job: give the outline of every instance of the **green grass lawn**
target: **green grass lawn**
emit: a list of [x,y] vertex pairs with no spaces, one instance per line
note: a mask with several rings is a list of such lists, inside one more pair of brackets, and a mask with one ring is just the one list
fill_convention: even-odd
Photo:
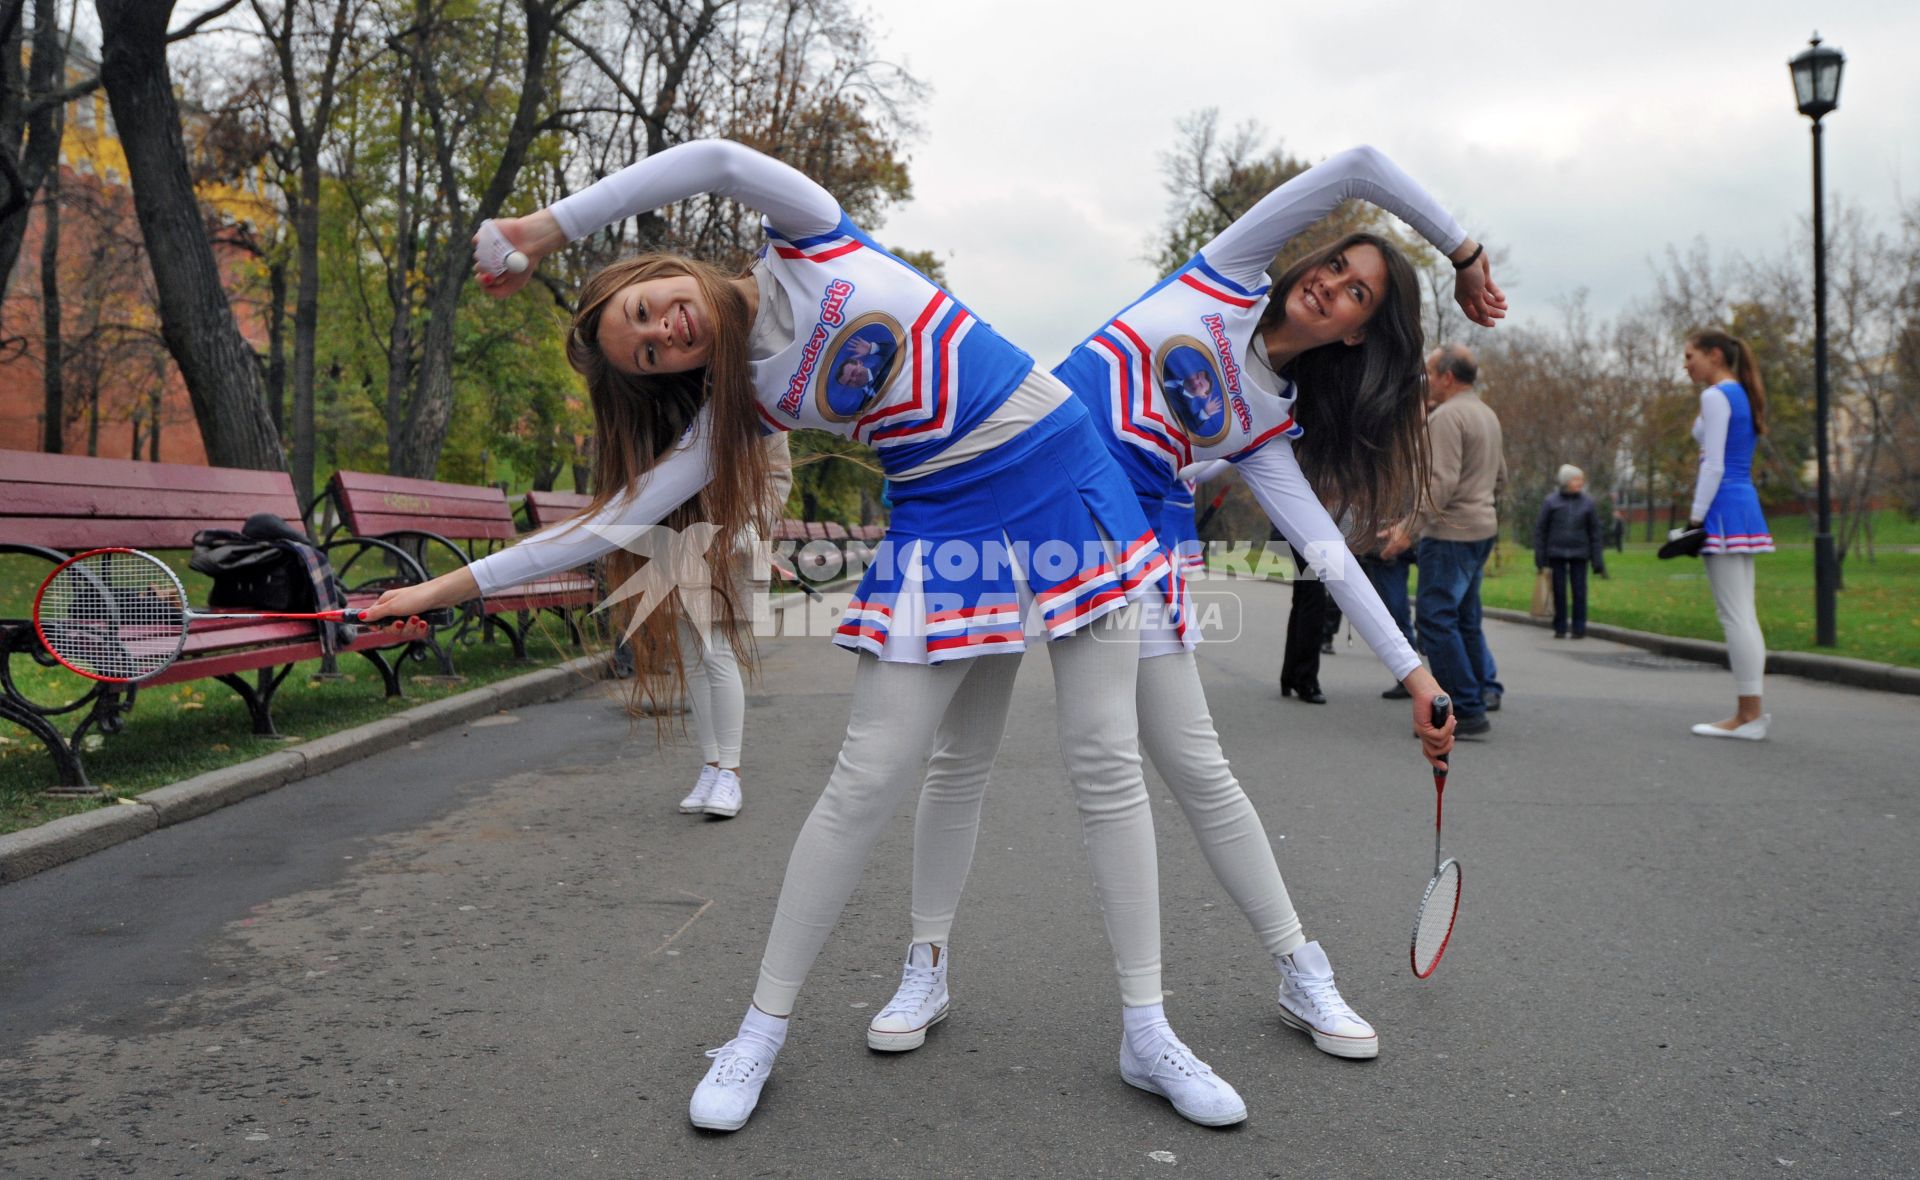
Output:
[[[1920,667],[1920,524],[1889,510],[1875,515],[1876,554],[1870,561],[1862,545],[1847,557],[1842,570],[1843,588],[1836,597],[1837,647],[1823,648],[1814,645],[1813,562],[1810,531],[1805,516],[1777,516],[1769,522],[1781,550],[1757,557],[1757,608],[1769,649],[1805,651]],[[1701,561],[1695,559],[1657,560],[1657,544],[1630,543],[1624,553],[1607,553],[1610,579],[1590,578],[1589,621],[1662,634],[1724,642]],[[1484,605],[1527,611],[1531,604],[1534,576],[1531,552],[1504,538],[1490,563],[1483,591]],[[1285,558],[1267,558],[1258,568],[1291,577],[1291,561]],[[1245,563],[1225,568],[1244,573]],[[1218,571],[1224,565],[1216,559],[1209,564]]]
[[[1813,557],[1811,547],[1792,546],[1756,558],[1756,605],[1769,649],[1833,654],[1920,667],[1920,553],[1899,551],[1883,541],[1875,561],[1856,553],[1843,565],[1843,588],[1836,596],[1837,647],[1823,648],[1814,645]],[[1589,578],[1589,621],[1668,635],[1724,641],[1701,561],[1693,559],[1659,561],[1652,545],[1630,545],[1625,552],[1606,555],[1611,579]],[[1484,583],[1483,604],[1525,611],[1531,604],[1534,576],[1531,552],[1508,543],[1503,545]]]
[[[57,782],[52,762],[39,740],[21,728],[0,720],[0,834],[111,803],[115,796],[131,795],[283,748],[291,740],[314,738],[380,718],[391,713],[543,667],[577,655],[558,620],[544,615],[529,638],[530,662],[516,662],[504,635],[489,643],[464,644],[453,653],[462,681],[436,683],[437,664],[412,662],[401,667],[406,696],[389,702],[376,671],[361,655],[340,657],[341,680],[316,681],[319,660],[297,666],[280,688],[273,711],[283,739],[254,737],[244,705],[233,691],[212,679],[188,682],[141,692],[121,734],[88,738],[84,758],[91,779],[107,791],[106,798],[60,798],[43,793]],[[0,557],[0,618],[30,617],[32,596],[49,565],[20,558]],[[72,699],[86,688],[80,678],[62,670],[47,670],[16,656],[11,667],[23,692],[42,703]],[[204,601],[206,581],[184,569],[184,553],[176,556],[191,601]],[[55,719],[69,733],[78,717]]]

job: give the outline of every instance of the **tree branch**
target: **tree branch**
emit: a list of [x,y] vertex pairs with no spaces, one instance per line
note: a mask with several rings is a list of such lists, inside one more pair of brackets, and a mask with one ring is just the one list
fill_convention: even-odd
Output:
[[242,0],[226,0],[226,2],[202,14],[178,30],[168,33],[166,41],[171,43],[191,37],[209,22],[238,7]]

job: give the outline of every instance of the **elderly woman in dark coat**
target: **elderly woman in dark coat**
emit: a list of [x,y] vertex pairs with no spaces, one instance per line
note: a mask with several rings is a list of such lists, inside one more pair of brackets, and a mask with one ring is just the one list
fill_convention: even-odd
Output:
[[[1568,463],[1558,470],[1558,490],[1545,499],[1535,525],[1533,545],[1536,569],[1552,569],[1554,611],[1554,638],[1574,638],[1584,638],[1587,618],[1587,581],[1589,562],[1596,574],[1605,577],[1603,533],[1593,501],[1584,493],[1584,472]],[[1571,616],[1567,599],[1571,582]]]

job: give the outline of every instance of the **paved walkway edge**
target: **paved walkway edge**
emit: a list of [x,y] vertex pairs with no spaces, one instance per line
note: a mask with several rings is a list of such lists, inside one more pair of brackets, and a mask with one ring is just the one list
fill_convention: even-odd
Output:
[[0,885],[21,879],[157,829],[179,823],[435,732],[504,710],[565,697],[593,682],[605,656],[589,655],[399,712],[392,716],[296,745],[243,763],[211,771],[104,807],[0,836]]
[[[1920,669],[1844,657],[1800,652],[1768,652],[1766,667],[1767,673],[1790,675],[1881,691],[1920,695]],[[1663,655],[1728,666],[1727,651],[1723,643],[1637,631],[1616,626],[1588,622],[1586,635],[1649,650]],[[1551,626],[1550,621],[1533,618],[1529,613],[1512,609],[1487,607],[1482,613],[1499,620],[1543,627]]]

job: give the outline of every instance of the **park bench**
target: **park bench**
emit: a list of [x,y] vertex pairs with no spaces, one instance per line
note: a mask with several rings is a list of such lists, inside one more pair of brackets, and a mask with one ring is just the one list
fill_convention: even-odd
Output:
[[522,505],[528,531],[543,529],[570,518],[585,510],[593,498],[585,493],[532,490],[524,495]]
[[[208,527],[238,528],[253,513],[272,512],[292,522],[301,514],[288,474],[0,450],[0,554],[46,561],[48,571],[73,553],[109,546],[162,551],[190,549],[194,533]],[[311,622],[217,621],[193,624],[180,659],[153,677],[126,686],[94,682],[77,698],[49,703],[22,684],[31,668],[57,667],[36,638],[30,617],[0,618],[0,717],[29,731],[48,748],[65,789],[89,789],[80,751],[89,732],[118,733],[141,690],[208,677],[231,687],[245,703],[255,734],[275,735],[272,707],[276,692],[296,663],[325,656],[318,625]],[[367,606],[386,588],[424,580],[424,573],[408,554],[381,543],[353,538],[321,546],[336,566],[349,566],[367,551],[383,551],[383,578],[349,593],[350,606]],[[417,643],[427,635],[423,625],[404,629],[366,628],[340,650],[359,653],[376,666],[388,696],[403,695],[399,674],[382,650]],[[80,718],[71,732],[62,732],[63,718]]]
[[[336,470],[316,513],[330,506],[339,516],[328,537],[341,531],[398,546],[412,555],[423,568],[432,568],[435,553],[465,565],[512,541],[520,533],[504,492],[497,488]],[[496,627],[507,635],[516,659],[527,660],[527,631],[540,611],[551,612],[563,622],[575,647],[582,644],[580,619],[598,600],[596,579],[587,572],[569,571],[517,586],[466,605],[450,628],[442,628],[428,640],[445,676],[456,675],[450,649],[479,630],[484,638]],[[569,514],[559,498],[565,493],[541,493],[541,504],[528,512],[552,512],[557,520]]]

